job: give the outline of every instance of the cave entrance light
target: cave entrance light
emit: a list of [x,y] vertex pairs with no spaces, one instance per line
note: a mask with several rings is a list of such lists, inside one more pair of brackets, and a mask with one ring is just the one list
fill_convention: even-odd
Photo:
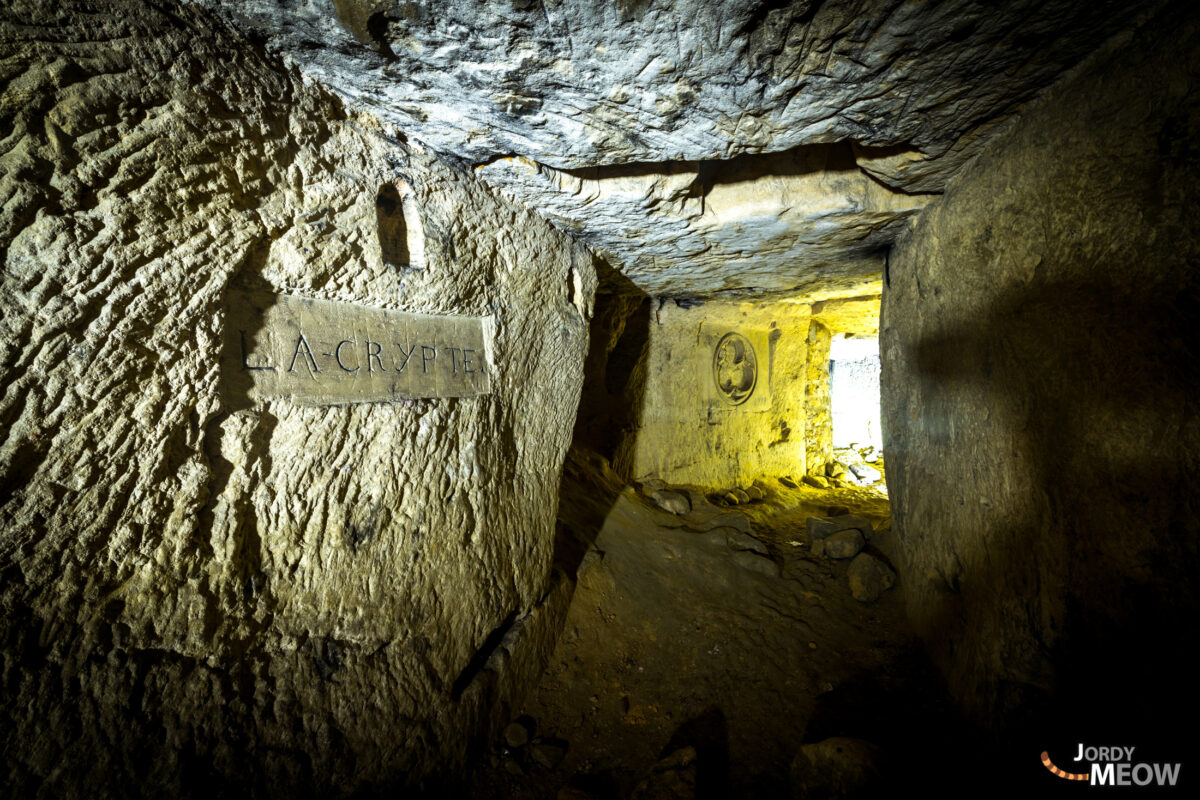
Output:
[[835,336],[830,345],[830,380],[833,444],[835,448],[851,448],[860,449],[872,447],[878,452],[883,446],[880,424],[880,361],[877,337],[848,336]]

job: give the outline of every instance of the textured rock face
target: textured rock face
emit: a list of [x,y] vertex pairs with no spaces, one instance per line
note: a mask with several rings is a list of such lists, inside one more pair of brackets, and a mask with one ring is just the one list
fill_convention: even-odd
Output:
[[[972,148],[960,138],[1015,108],[1128,20],[1135,12],[1125,3],[1027,2],[995,8],[967,2],[931,4],[898,0],[704,3],[675,0],[583,0],[579,2],[452,2],[207,0],[210,5],[226,8],[267,35],[269,45],[293,56],[305,71],[353,100],[373,107],[430,146],[477,163],[516,153],[559,168],[618,163],[726,159],[745,153],[775,152],[817,142],[854,141],[866,146],[903,146],[915,152],[870,154],[878,163],[874,170],[913,191],[927,174],[936,188],[949,173],[923,164],[921,154],[957,163]],[[964,82],[962,64],[972,65]]]
[[[379,114],[433,149],[482,165],[484,178],[599,247],[649,295],[696,296],[736,289],[754,292],[823,289],[846,296],[862,292],[855,285],[882,272],[881,252],[924,198],[900,195],[871,180],[911,193],[935,192],[1040,90],[1146,8],[1146,4],[1031,0],[998,4],[904,0],[744,0],[716,3],[688,0],[518,0],[512,2],[352,0],[197,0],[220,10],[269,48],[290,56],[304,73]],[[764,161],[735,159],[773,153]]]
[[[578,399],[594,276],[592,256],[541,220],[492,195],[476,179],[402,144],[395,133],[281,71],[205,14],[125,6],[27,3],[3,11],[0,86],[0,420],[0,546],[6,787],[14,795],[166,794],[320,795],[417,782],[438,767],[452,770],[491,709],[520,693],[549,644],[552,540],[558,474]],[[308,408],[280,397],[241,407],[229,389],[238,364],[222,357],[227,315],[241,290],[317,298],[405,311],[488,318],[490,395]]]
[[500,159],[476,170],[485,180],[519,201],[533,204],[544,216],[604,253],[639,291],[652,296],[706,296],[722,293],[804,296],[811,301],[877,292],[885,250],[913,216],[934,196],[892,191],[862,171],[848,145],[811,146],[773,155],[743,157],[726,162],[682,162],[562,171],[525,159]]
[[[967,706],[991,725],[1014,722],[1014,711],[1044,713],[1047,725],[1069,715],[1076,730],[1104,730],[1149,743],[1186,723],[1197,694],[1190,659],[1196,608],[1200,428],[1196,329],[1200,240],[1197,236],[1200,106],[1187,78],[1200,72],[1196,8],[1179,2],[1119,47],[1111,48],[1055,89],[930,207],[893,253],[881,329],[886,441],[895,527],[904,539],[909,608]],[[1052,708],[1039,698],[1050,689],[1060,705]]]

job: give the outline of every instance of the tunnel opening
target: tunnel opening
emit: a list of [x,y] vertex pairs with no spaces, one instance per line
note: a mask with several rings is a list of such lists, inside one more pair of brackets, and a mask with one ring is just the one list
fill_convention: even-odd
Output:
[[[649,772],[669,782],[705,778],[697,797],[781,796],[787,792],[796,743],[809,744],[816,759],[825,740],[840,740],[871,770],[882,769],[880,745],[894,757],[913,748],[908,732],[915,717],[953,715],[944,687],[905,620],[887,495],[882,489],[882,461],[872,481],[862,453],[834,446],[838,391],[830,385],[847,351],[837,342],[855,341],[853,354],[871,349],[878,326],[879,295],[743,299],[650,297],[602,262],[581,400],[559,495],[556,565],[573,579],[564,627],[545,672],[523,707],[513,709],[512,741],[500,737],[491,764],[475,775],[476,789],[504,785],[503,797],[549,797],[554,779],[538,767],[543,739],[567,745],[552,754],[580,789],[605,785],[611,797],[635,796]],[[878,429],[877,376],[872,416]]]
[[883,444],[880,423],[879,381],[880,369],[878,340],[874,338],[858,338],[851,336],[836,337],[831,346],[830,363],[831,400],[833,412],[833,443],[835,447],[854,447],[882,449]]
[[839,473],[848,481],[863,486],[870,486],[886,492],[883,468],[883,439],[880,420],[880,365],[878,341],[877,337],[858,337],[852,334],[835,336],[831,344],[829,370],[834,462],[845,470]]

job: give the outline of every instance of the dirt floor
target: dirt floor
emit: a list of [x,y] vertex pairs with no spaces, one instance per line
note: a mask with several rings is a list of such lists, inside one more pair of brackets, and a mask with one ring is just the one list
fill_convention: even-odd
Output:
[[693,510],[680,516],[660,509],[648,496],[654,487],[624,486],[600,457],[576,450],[568,460],[560,504],[559,565],[578,578],[566,625],[552,659],[517,720],[522,729],[510,727],[473,778],[473,796],[504,798],[790,797],[789,766],[802,744],[849,736],[876,745],[874,763],[885,786],[928,771],[929,730],[944,730],[947,740],[954,725],[941,684],[904,620],[902,584],[870,604],[853,599],[847,576],[848,562],[812,554],[805,527],[808,517],[850,512],[867,517],[877,531],[866,550],[888,562],[895,558],[886,492],[870,488],[826,489],[759,483],[765,498],[734,506],[711,502],[697,487],[668,487],[688,494]]

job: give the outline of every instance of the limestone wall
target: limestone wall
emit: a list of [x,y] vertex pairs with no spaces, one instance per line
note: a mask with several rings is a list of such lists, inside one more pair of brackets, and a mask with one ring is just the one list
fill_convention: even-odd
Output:
[[1011,131],[955,181],[943,199],[929,207],[892,253],[881,328],[885,443],[894,528],[901,536],[907,563],[903,578],[911,614],[969,710],[989,727],[1036,722],[1081,738],[1108,734],[1139,745],[1171,728],[1166,724],[1194,706],[1196,690],[1186,649],[1195,632],[1200,439],[1198,303],[1200,124],[1195,78],[1200,72],[1200,31],[1194,6],[1176,2],[1140,31],[1114,43],[1039,100]]
[[643,371],[636,428],[627,433],[617,460],[620,470],[631,477],[656,476],[673,483],[685,483],[721,488],[746,485],[763,476],[804,474],[805,387],[810,307],[802,304],[709,302],[693,305],[657,300],[652,311],[642,365]]
[[[490,194],[472,177],[406,145],[402,136],[307,86],[198,10],[119,4],[29,3],[0,11],[0,559],[4,701],[0,714],[8,794],[68,797],[110,794],[330,796],[423,781],[438,767],[453,771],[494,705],[513,701],[537,672],[555,624],[546,611],[558,478],[579,395],[594,277],[590,255],[541,220]],[[372,403],[300,404],[283,395],[254,400],[237,386],[243,363],[228,351],[229,322],[247,292],[485,320],[489,394]]]

